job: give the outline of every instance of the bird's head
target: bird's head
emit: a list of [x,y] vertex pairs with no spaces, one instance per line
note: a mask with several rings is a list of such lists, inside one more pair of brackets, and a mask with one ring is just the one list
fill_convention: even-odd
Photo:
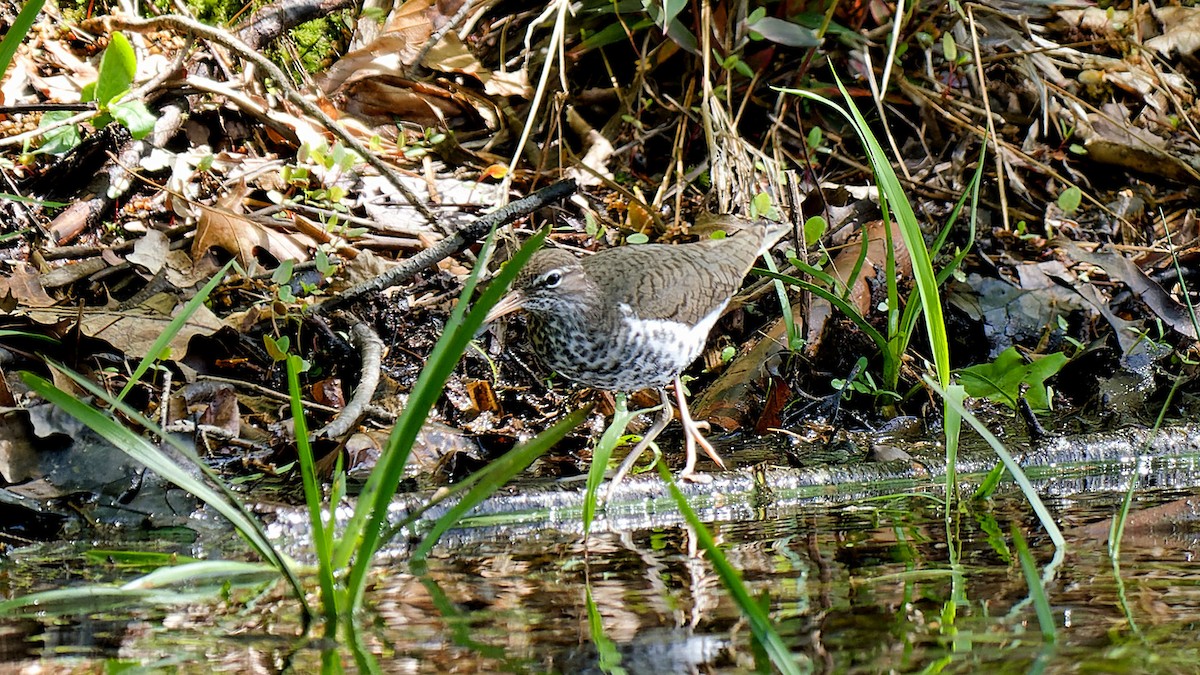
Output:
[[485,323],[519,310],[523,310],[542,316],[569,311],[573,304],[586,303],[591,284],[578,259],[568,251],[553,248],[541,250],[534,254],[517,276],[509,293],[494,306],[485,319]]

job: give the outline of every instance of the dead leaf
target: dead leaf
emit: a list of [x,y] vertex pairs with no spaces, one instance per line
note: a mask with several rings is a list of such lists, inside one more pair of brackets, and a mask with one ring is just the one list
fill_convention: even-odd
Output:
[[1173,52],[1182,55],[1189,55],[1200,49],[1200,8],[1192,7],[1164,7],[1154,12],[1154,16],[1163,25],[1163,34],[1146,41],[1145,46],[1167,57]]
[[280,261],[288,260],[303,261],[309,259],[309,247],[314,245],[311,239],[298,235],[280,232],[240,214],[221,208],[198,205],[199,213],[196,233],[191,252],[194,259],[199,259],[212,247],[216,246],[234,254],[242,265],[247,268],[256,263],[256,250],[261,249]]
[[[183,305],[172,294],[158,294],[136,308],[121,311],[102,309],[86,308],[81,312],[80,329],[87,336],[104,340],[110,344],[119,346],[130,359],[140,359],[149,354],[151,346],[165,330]],[[201,305],[186,322],[181,330],[168,344],[169,355],[156,354],[155,357],[180,358],[185,354],[189,340],[195,335],[210,335],[224,326],[223,322],[205,306]],[[29,315],[33,320],[49,324],[55,323],[64,317],[66,313],[42,309],[30,311]],[[167,295],[166,301],[175,310],[169,314],[148,309],[163,300],[162,295]],[[69,315],[75,316],[76,312],[72,310]]]
[[0,297],[12,296],[22,307],[51,307],[57,302],[47,294],[38,274],[27,263],[18,263],[11,274],[6,277],[0,277]]
[[169,250],[170,242],[167,236],[159,230],[149,229],[146,234],[135,242],[133,251],[125,258],[130,262],[145,268],[150,274],[156,274],[164,267]]

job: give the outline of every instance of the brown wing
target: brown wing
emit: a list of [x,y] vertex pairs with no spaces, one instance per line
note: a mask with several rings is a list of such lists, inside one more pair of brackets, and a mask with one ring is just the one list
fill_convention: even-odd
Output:
[[611,304],[625,303],[634,308],[640,317],[646,319],[667,319],[690,323],[696,323],[726,301],[740,288],[743,278],[758,257],[762,236],[761,230],[748,230],[727,238],[677,245],[652,244],[629,246],[607,250],[583,261],[586,271],[608,295]]

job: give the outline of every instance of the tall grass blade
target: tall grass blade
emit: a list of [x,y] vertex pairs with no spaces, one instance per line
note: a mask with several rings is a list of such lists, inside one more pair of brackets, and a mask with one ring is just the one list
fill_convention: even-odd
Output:
[[141,360],[116,398],[121,401],[137,383],[145,372],[162,356],[170,343],[221,282],[237,260],[231,260],[219,270],[184,306],[152,344],[147,353]]
[[[359,607],[371,559],[382,543],[381,537],[392,498],[395,494],[410,450],[430,410],[440,396],[446,382],[459,359],[485,318],[487,312],[501,297],[520,269],[540,246],[548,233],[543,229],[527,241],[501,270],[470,310],[466,312],[467,302],[483,272],[481,263],[474,268],[465,285],[459,301],[420,375],[388,441],[379,464],[369,478],[347,529],[343,544],[353,551],[354,557],[347,585],[351,600],[351,609]],[[494,245],[495,231],[489,235],[479,256],[480,261],[487,260]]]
[[58,406],[137,461],[148,467],[160,476],[196,497],[225,517],[259,554],[283,574],[303,608],[306,625],[311,613],[304,589],[296,575],[291,561],[276,549],[265,533],[260,522],[246,511],[237,497],[219,479],[212,470],[197,457],[192,449],[171,435],[164,433],[156,424],[83,377],[60,364],[47,360],[47,364],[68,377],[86,391],[109,404],[170,444],[209,479],[215,488],[203,482],[177,464],[173,458],[141,436],[95,408],[84,403],[33,373],[23,372],[21,376],[26,385],[48,401]]
[[35,22],[38,15],[45,4],[45,0],[26,0],[19,14],[0,41],[0,80],[5,75],[17,50]]
[[[950,383],[949,349],[936,275],[933,271],[931,259],[915,214],[903,188],[889,162],[885,152],[839,79],[835,75],[835,79],[846,103],[844,107],[827,98],[811,92],[795,89],[779,89],[782,91],[822,103],[841,114],[855,130],[863,143],[880,191],[895,217],[912,262],[914,279],[926,324],[926,329],[933,354],[935,369],[939,383],[944,386]],[[903,352],[911,335],[901,335],[900,351]],[[895,387],[895,382],[886,382],[887,387]]]
[[569,414],[552,427],[530,440],[518,446],[479,471],[476,484],[452,507],[438,519],[413,552],[411,558],[415,560],[424,559],[441,536],[474,508],[533,462],[584,421],[591,410],[591,406],[585,406]]
[[1062,562],[1066,547],[1066,542],[1053,517],[1045,506],[1037,492],[1017,462],[993,433],[976,417],[936,382],[926,376],[925,383],[942,397],[945,404],[951,408],[983,438],[998,456],[1020,489],[1056,548],[1055,556],[1047,566],[1045,574],[1049,576]]
[[784,643],[766,612],[750,594],[737,570],[728,562],[705,525],[700,520],[677,485],[664,463],[660,462],[658,468],[662,480],[667,484],[670,494],[687,523],[693,530],[714,569],[750,625],[752,633],[759,642],[776,668],[786,675],[798,675],[803,672],[800,665]]
[[590,638],[597,651],[597,668],[608,675],[627,675],[626,669],[621,666],[622,656],[617,644],[604,632],[603,617],[593,598],[590,582],[585,584],[585,600]]
[[862,316],[855,307],[840,296],[826,288],[796,277],[766,270],[754,269],[756,275],[778,280],[818,296],[827,301],[846,316],[882,351],[887,348],[887,339]]
[[587,479],[583,504],[583,524],[584,538],[588,536],[597,509],[599,488],[603,481],[613,451],[635,414],[628,411],[626,394],[617,394],[615,398],[614,413],[611,421],[594,449]]
[[300,466],[311,535],[318,561],[318,579],[321,592],[323,613],[327,622],[324,628],[326,637],[335,638],[340,608],[338,600],[332,556],[332,533],[326,527],[322,515],[323,492],[319,482],[308,431],[299,380],[299,374],[303,367],[303,360],[298,356],[289,354],[286,363],[291,413],[297,445],[298,462]]
[[59,589],[29,594],[0,602],[0,616],[60,616],[96,613],[131,606],[188,604],[220,596],[230,587],[256,586],[276,581],[280,575],[273,565],[235,561],[202,561],[161,568],[119,586],[91,585]]
[[1033,558],[1026,541],[1017,524],[1013,523],[1011,529],[1011,533],[1019,562],[1028,587],[1030,591],[1030,598],[1035,609],[1042,635],[1046,642],[1052,643],[1056,642],[1056,627],[1051,607],[1042,580],[1038,575],[1037,564]]
[[[957,475],[957,457],[962,423],[962,419],[953,407],[947,406],[944,409],[944,430],[946,454],[946,497],[945,520],[950,563],[953,567],[959,563],[961,540],[958,535],[958,522],[960,515]],[[966,396],[965,389],[960,385],[951,385],[946,388],[947,399],[953,398],[961,408]]]
[[[798,351],[801,347],[801,337],[797,329],[791,305],[786,288],[782,280],[775,278],[773,283],[781,308],[787,340],[788,351]],[[770,272],[778,273],[777,265],[772,257],[768,255],[763,258]]]

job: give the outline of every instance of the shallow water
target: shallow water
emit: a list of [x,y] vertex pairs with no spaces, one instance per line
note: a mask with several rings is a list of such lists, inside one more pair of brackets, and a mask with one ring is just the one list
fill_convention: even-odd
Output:
[[[753,593],[764,596],[781,635],[806,671],[845,673],[914,672],[1023,672],[1200,673],[1195,627],[1200,619],[1200,566],[1194,562],[1200,540],[1194,485],[1200,484],[1194,456],[1185,452],[1143,463],[1135,512],[1126,529],[1118,578],[1107,552],[1108,525],[1136,464],[1120,457],[1072,456],[1039,457],[1029,472],[1067,539],[1067,556],[1047,585],[1057,631],[1054,645],[1044,640],[1008,533],[1015,524],[1023,532],[1039,565],[1046,565],[1055,551],[1022,496],[1008,483],[991,499],[966,506],[947,532],[937,478],[876,480],[853,485],[777,489],[757,507],[698,499],[718,541]],[[366,643],[389,672],[588,672],[667,673],[741,673],[759,668],[747,623],[696,546],[694,536],[671,511],[643,506],[599,522],[585,544],[569,508],[503,519],[493,514],[449,534],[435,550],[424,575],[413,576],[401,561],[377,566],[364,630]],[[169,610],[106,614],[70,621],[6,620],[0,624],[0,655],[11,668],[40,659],[44,665],[92,670],[107,660],[194,672],[251,670],[313,672],[320,666],[320,641],[296,638],[296,608],[277,587],[257,595]],[[28,589],[33,556],[17,554],[0,565],[0,589]],[[957,569],[949,566],[951,540],[960,552]],[[39,566],[56,565],[51,556],[36,558]],[[965,477],[963,495],[970,496],[972,477]]]

